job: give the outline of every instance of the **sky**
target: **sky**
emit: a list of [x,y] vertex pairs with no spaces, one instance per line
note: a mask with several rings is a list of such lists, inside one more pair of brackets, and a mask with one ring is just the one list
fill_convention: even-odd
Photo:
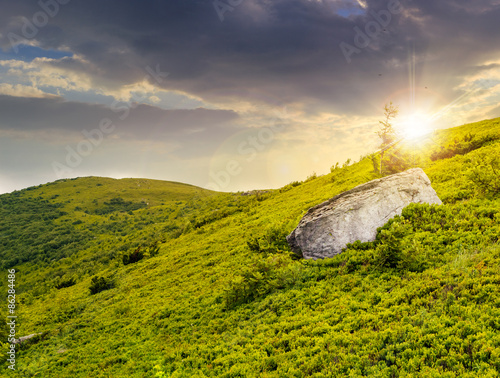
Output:
[[215,190],[228,191],[276,188],[312,175],[328,173],[332,165],[375,152],[381,142],[376,135],[385,105],[391,101],[401,109],[397,120],[403,128],[434,130],[500,116],[500,0],[216,0],[99,0],[0,0],[0,191],[4,193],[64,178],[91,176],[148,178],[183,182]]

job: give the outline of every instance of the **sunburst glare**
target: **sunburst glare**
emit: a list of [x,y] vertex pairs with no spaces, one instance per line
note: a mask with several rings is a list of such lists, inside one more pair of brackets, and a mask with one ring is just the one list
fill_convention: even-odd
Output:
[[403,116],[400,121],[396,125],[398,130],[404,138],[409,139],[416,139],[425,135],[432,131],[432,117],[423,113],[417,112],[407,116]]

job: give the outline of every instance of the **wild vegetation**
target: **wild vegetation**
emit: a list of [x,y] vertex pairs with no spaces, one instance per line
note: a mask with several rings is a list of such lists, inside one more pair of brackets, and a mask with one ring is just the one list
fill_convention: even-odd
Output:
[[[444,205],[411,205],[381,228],[374,243],[352,243],[336,258],[314,261],[301,259],[291,253],[284,237],[293,230],[308,208],[346,190],[380,176],[375,156],[368,156],[353,164],[335,165],[327,176],[312,175],[306,180],[264,193],[216,193],[182,184],[141,179],[116,180],[93,177],[59,181],[0,196],[1,290],[7,292],[7,267],[16,269],[17,335],[41,334],[20,345],[16,359],[20,376],[95,377],[306,377],[359,376],[382,377],[497,377],[500,373],[500,210],[498,164],[500,149],[500,118],[437,132],[414,146],[402,145],[410,155],[407,164],[424,168]],[[1,328],[0,341],[5,352],[6,328]],[[6,317],[6,305],[0,307],[2,318]]]

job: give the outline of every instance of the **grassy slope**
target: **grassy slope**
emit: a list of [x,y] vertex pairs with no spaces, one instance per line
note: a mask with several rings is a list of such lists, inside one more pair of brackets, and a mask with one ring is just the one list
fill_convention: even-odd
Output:
[[[391,376],[418,374],[461,376],[478,374],[496,376],[500,365],[500,339],[496,336],[498,315],[496,299],[500,250],[491,240],[478,242],[468,234],[450,247],[439,262],[421,272],[375,269],[371,253],[353,250],[327,262],[299,262],[291,260],[286,252],[270,254],[251,252],[246,242],[255,236],[274,244],[273,234],[281,237],[293,229],[308,208],[337,194],[376,177],[369,158],[359,163],[299,185],[259,196],[232,194],[210,195],[193,187],[150,180],[89,178],[59,182],[23,192],[21,196],[42,197],[62,203],[67,214],[53,221],[60,223],[81,220],[74,230],[89,229],[96,235],[83,249],[65,258],[36,265],[28,263],[16,266],[20,317],[19,334],[45,332],[41,337],[23,346],[18,358],[18,368],[26,375],[70,377],[87,376],[214,376]],[[461,198],[477,198],[479,208],[499,209],[498,200],[485,198],[472,188],[463,168],[477,151],[426,165],[426,170],[439,194],[451,209],[462,204]],[[148,201],[149,207],[132,212],[106,215],[84,214],[84,209],[94,210],[118,194],[127,201]],[[437,145],[469,133],[499,133],[498,119],[441,132],[433,140]],[[120,255],[150,241],[162,240],[160,255],[126,266],[121,263]],[[88,289],[93,274],[112,278],[117,287],[91,296]],[[254,293],[238,301],[229,298],[251,282]],[[55,290],[54,284],[68,277],[78,278],[76,286]],[[432,244],[427,232],[419,230],[423,246]],[[482,148],[499,153],[499,143]],[[412,234],[406,239],[418,240]]]
[[32,197],[40,195],[46,198],[51,198],[53,203],[64,203],[66,210],[73,210],[72,206],[76,205],[85,209],[93,210],[99,205],[92,202],[96,199],[101,203],[110,200],[115,197],[121,197],[128,201],[138,202],[143,201],[147,203],[151,206],[155,206],[173,201],[181,201],[189,199],[194,195],[202,193],[209,193],[211,192],[191,185],[181,183],[147,179],[134,178],[114,179],[102,177],[85,177],[76,179],[65,179],[37,187],[33,187],[31,191]]

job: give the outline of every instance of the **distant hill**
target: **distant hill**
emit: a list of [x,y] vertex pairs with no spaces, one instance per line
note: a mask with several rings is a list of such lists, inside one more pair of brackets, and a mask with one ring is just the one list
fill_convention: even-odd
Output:
[[94,211],[101,204],[114,198],[121,198],[127,201],[147,203],[148,206],[156,206],[163,203],[188,200],[195,195],[208,195],[214,192],[191,185],[176,182],[146,179],[127,178],[121,179],[115,179],[103,177],[83,177],[71,179],[63,179],[50,183],[29,188],[21,192],[33,198],[40,196],[51,200],[51,202],[65,204],[65,208],[71,209],[71,202],[75,202],[81,207]]
[[[7,268],[16,269],[17,335],[41,334],[21,344],[16,365],[23,376],[72,377],[231,377],[458,376],[463,377],[498,376],[500,369],[500,271],[500,186],[497,166],[500,153],[500,118],[439,131],[419,141],[405,143],[408,163],[423,167],[443,202],[443,206],[409,205],[401,216],[385,224],[374,243],[354,243],[336,258],[320,261],[300,260],[291,253],[285,239],[309,207],[379,176],[375,156],[369,155],[355,163],[333,166],[330,174],[289,184],[277,190],[247,193],[216,193],[184,184],[142,179],[114,179],[91,177],[59,181],[0,196],[0,284],[6,298]],[[7,328],[0,329],[0,342],[6,351]],[[6,306],[0,306],[0,314],[5,318]]]
[[48,261],[69,256],[88,245],[88,241],[104,231],[92,226],[101,219],[103,215],[121,214],[125,217],[134,215],[134,211],[162,205],[174,208],[196,198],[200,200],[215,193],[195,186],[179,183],[145,179],[116,179],[97,177],[83,177],[85,178],[65,179],[0,196],[0,231],[4,238],[0,239],[3,249],[1,256],[3,268],[9,268],[20,262],[33,262]]

